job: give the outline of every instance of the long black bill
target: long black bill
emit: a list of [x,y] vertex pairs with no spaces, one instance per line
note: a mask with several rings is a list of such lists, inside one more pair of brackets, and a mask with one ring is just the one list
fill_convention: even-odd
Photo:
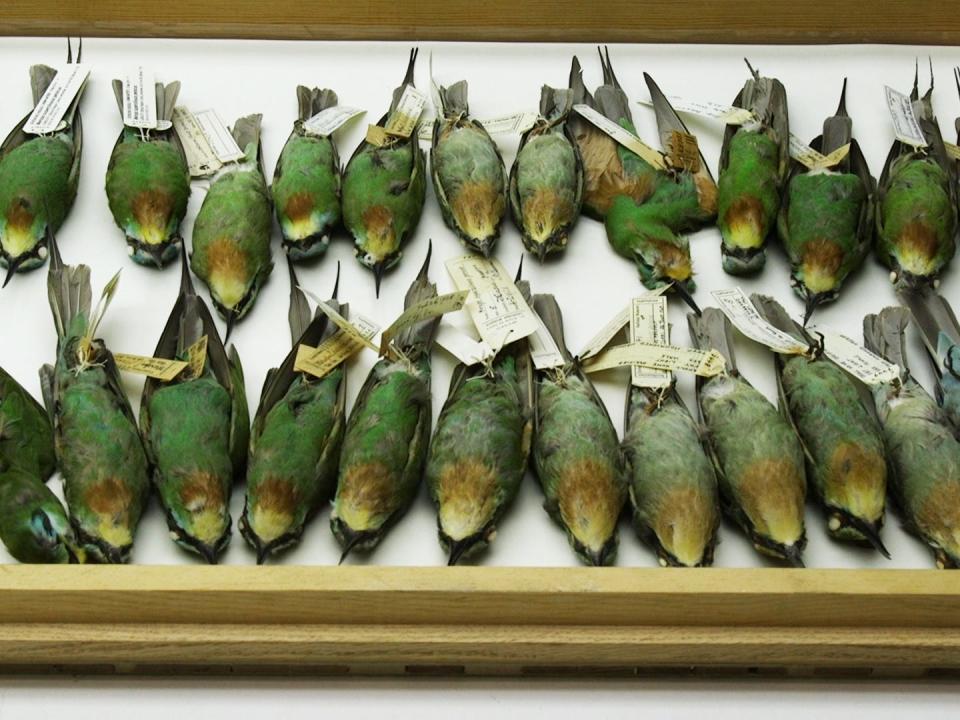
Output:
[[677,282],[673,284],[673,289],[677,294],[691,309],[699,317],[703,314],[687,288],[681,282]]

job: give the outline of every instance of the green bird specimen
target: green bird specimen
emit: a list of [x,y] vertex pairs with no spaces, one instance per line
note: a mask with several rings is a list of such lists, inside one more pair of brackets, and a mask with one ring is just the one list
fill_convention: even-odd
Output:
[[271,220],[271,203],[262,168],[262,149],[260,137],[261,115],[257,114],[238,119],[231,133],[245,156],[239,163],[227,163],[214,177],[193,226],[191,268],[209,287],[214,305],[227,324],[227,339],[235,322],[245,316],[252,306],[261,287],[266,281],[273,267],[270,250]]
[[898,292],[902,303],[908,307],[918,328],[934,372],[936,401],[943,411],[956,436],[960,439],[960,324],[947,300],[928,287]]
[[806,542],[804,527],[804,507],[806,488],[803,451],[790,423],[772,404],[743,377],[736,368],[730,324],[721,311],[715,308],[706,308],[701,317],[688,313],[691,337],[698,348],[718,350],[726,360],[727,372],[711,378],[697,378],[697,398],[718,478],[723,510],[746,534],[758,552],[783,560],[796,567],[802,567],[802,552]]
[[809,170],[799,162],[794,162],[787,181],[778,218],[778,234],[791,265],[791,283],[795,291],[805,302],[805,323],[816,307],[837,297],[844,280],[861,265],[871,246],[873,235],[873,195],[876,184],[870,173],[857,141],[852,137],[852,123],[845,106],[846,82],[845,78],[837,113],[824,121],[823,133],[810,143],[810,147],[824,155],[828,155],[849,143],[849,153],[832,169]]
[[[353,237],[357,260],[374,273],[377,296],[383,274],[398,263],[402,256],[402,248],[413,235],[423,210],[426,190],[425,154],[419,149],[418,126],[416,122],[408,138],[394,137],[382,147],[363,141],[348,162],[343,175],[342,208],[344,224]],[[412,87],[417,50],[413,48],[402,84],[394,90],[390,109],[378,124],[383,127],[396,109],[406,87]]]
[[[673,289],[696,313],[700,311],[692,297],[695,286],[688,239],[685,234],[698,229],[714,219],[716,211],[717,188],[706,163],[699,151],[693,158],[687,158],[684,165],[673,165],[669,155],[663,155],[668,164],[667,170],[657,170],[626,148],[617,147],[625,165],[635,168],[633,175],[641,185],[647,185],[647,194],[641,200],[637,194],[614,196],[606,215],[605,225],[608,241],[618,254],[635,262],[645,287],[655,289],[671,284]],[[660,89],[649,75],[644,74],[652,98],[662,145],[667,149],[680,137],[689,136],[689,132]],[[600,87],[595,95],[609,118],[632,130],[624,94],[616,84],[616,93],[606,93],[608,86]],[[604,63],[605,73],[616,83],[608,58]]]
[[833,539],[861,544],[868,543],[885,556],[890,557],[880,538],[884,517],[887,482],[887,463],[882,434],[872,409],[868,409],[858,387],[852,377],[822,354],[824,350],[786,312],[773,298],[754,294],[750,298],[760,315],[776,328],[802,342],[810,343],[812,355],[775,354],[775,360],[781,409],[791,421],[799,437],[807,462],[807,473],[815,494],[827,517],[827,529]]
[[872,389],[875,403],[884,435],[890,466],[891,494],[897,505],[905,527],[933,549],[937,566],[941,568],[960,568],[960,443],[954,437],[943,412],[910,374],[906,361],[904,333],[909,322],[908,310],[901,308],[886,308],[878,314],[867,315],[864,320],[864,340],[867,348],[899,366],[901,370],[900,382],[876,385]]
[[[532,430],[530,403],[532,377],[526,341],[521,340],[505,347],[489,365],[457,365],[452,376],[449,394],[440,414],[430,448],[425,474],[430,495],[437,509],[440,545],[449,553],[450,566],[486,547],[494,538],[499,520],[517,494],[528,464]],[[527,282],[517,282],[522,292],[529,297],[529,288]]]
[[734,100],[732,105],[752,111],[754,118],[739,126],[728,125],[724,136],[719,167],[718,198],[718,224],[722,237],[721,249],[723,269],[731,275],[752,275],[760,272],[764,266],[766,241],[774,226],[780,206],[781,194],[789,167],[789,132],[786,90],[779,80],[762,77],[748,64],[752,76]]
[[[154,485],[165,512],[171,537],[180,547],[198,554],[213,565],[230,541],[231,523],[229,504],[232,484],[244,475],[249,437],[249,418],[241,364],[235,348],[224,349],[212,316],[192,285],[186,254],[183,249],[181,284],[178,297],[155,350],[153,357],[192,363],[168,383],[147,377],[140,404],[140,426],[147,454],[153,468]],[[191,347],[200,348],[191,355]]]
[[[439,317],[413,324],[398,334],[391,344],[392,352],[374,365],[358,395],[346,426],[339,466],[337,487],[331,517],[331,530],[343,549],[342,562],[352,549],[370,550],[377,545],[387,531],[407,510],[418,490],[429,446],[432,408],[430,385],[430,355]],[[436,296],[436,286],[428,281],[428,273],[431,250],[405,297],[405,309]]]
[[916,74],[910,97],[915,115],[928,146],[920,149],[895,139],[888,155],[877,191],[876,252],[878,259],[891,270],[891,279],[898,290],[937,285],[939,276],[955,253],[958,233],[956,168],[946,153],[932,106],[933,81],[931,67],[931,85],[923,97],[919,97]]
[[19,466],[7,464],[4,458],[0,457],[0,540],[15,559],[23,563],[61,564],[83,562],[85,551],[78,545],[66,512],[58,499],[38,475]]
[[106,286],[96,309],[91,313],[90,269],[86,265],[64,266],[52,234],[49,238],[51,253],[48,292],[58,338],[56,366],[44,365],[40,372],[45,404],[52,419],[57,463],[61,471],[66,502],[77,539],[92,559],[110,563],[125,562],[129,559],[135,532],[150,492],[148,463],[134,415],[122,387],[113,356],[96,332],[116,288],[118,275]]
[[333,90],[297,86],[297,93],[299,115],[277,161],[271,188],[276,215],[281,229],[284,250],[291,259],[298,261],[322,255],[327,249],[333,229],[340,221],[340,159],[332,136],[323,137],[312,133],[305,127],[304,122],[320,112],[338,104],[338,97]]
[[[43,264],[49,252],[47,237],[58,230],[72,207],[78,187],[83,134],[79,105],[82,94],[82,87],[66,112],[60,125],[54,132],[38,136],[25,133],[23,129],[31,114],[25,116],[0,145],[0,265],[7,268],[4,287],[16,272],[33,269]],[[29,69],[34,106],[38,103],[57,73],[56,69],[43,65],[35,65]],[[68,41],[67,63],[72,63],[72,48]],[[77,56],[77,63],[81,61],[82,41]]]
[[588,565],[602,566],[614,563],[618,544],[617,524],[627,498],[627,484],[617,434],[607,411],[593,385],[567,351],[564,340],[562,315],[554,297],[550,295],[536,295],[533,305],[567,361],[564,367],[538,371],[534,388],[534,418],[533,465],[545,496],[544,506],[548,513],[565,531],[570,544],[579,558]]
[[[106,192],[110,209],[116,224],[125,234],[130,256],[136,263],[159,268],[176,258],[178,244],[181,240],[180,225],[186,213],[190,189],[190,174],[184,150],[171,121],[180,87],[178,80],[165,86],[158,82],[155,87],[157,118],[164,128],[142,130],[124,126],[112,151],[106,175]],[[122,117],[124,109],[123,82],[114,79],[113,88]]]
[[622,446],[626,463],[634,525],[638,536],[653,547],[662,566],[699,567],[712,565],[720,517],[716,473],[706,453],[700,430],[672,383],[668,388],[629,387],[627,392],[626,427]]
[[[338,464],[345,426],[346,370],[342,362],[321,379],[295,369],[299,345],[315,347],[341,331],[320,312],[312,320],[307,302],[288,258],[291,288],[289,317],[293,347],[279,367],[268,372],[251,434],[246,500],[240,523],[240,532],[257,553],[258,563],[262,563],[271,555],[298,543],[309,520],[332,498],[336,485]],[[345,317],[348,312],[347,306],[336,302],[339,271],[338,280],[328,304]]]
[[432,135],[431,166],[433,184],[445,223],[467,247],[488,257],[498,237],[507,206],[507,173],[499,148],[482,125],[469,116],[466,81],[460,81],[447,88],[439,88],[442,116],[435,121]]
[[544,85],[541,92],[540,116],[535,125],[523,134],[509,177],[509,197],[512,217],[521,233],[524,247],[542,262],[548,254],[562,251],[566,247],[570,233],[580,214],[584,183],[583,164],[571,131],[566,124],[573,102],[573,93],[567,89],[557,89]]
[[45,482],[55,470],[55,454],[51,424],[43,407],[4,370],[0,367],[0,539],[14,558],[24,563],[61,563],[82,561],[84,554],[77,544],[65,510],[54,494],[46,487]]

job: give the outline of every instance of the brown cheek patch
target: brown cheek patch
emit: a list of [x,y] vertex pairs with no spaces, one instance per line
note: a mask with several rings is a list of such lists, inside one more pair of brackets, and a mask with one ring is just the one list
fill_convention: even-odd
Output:
[[762,232],[764,213],[762,203],[756,198],[752,196],[745,196],[737,199],[732,203],[725,214],[724,221],[728,226],[738,224],[748,224],[756,228],[758,233]]
[[180,499],[184,506],[193,509],[207,508],[216,509],[222,508],[225,503],[225,494],[221,480],[208,472],[195,472],[190,475],[183,484],[180,494]]
[[98,515],[107,517],[118,518],[126,516],[133,499],[130,489],[126,484],[116,477],[110,476],[90,485],[84,493],[85,505]]
[[382,235],[392,231],[393,214],[388,208],[382,205],[375,205],[365,209],[362,215],[363,224],[368,233]]
[[[756,460],[742,475],[736,485],[740,503],[758,532],[763,535],[771,536],[773,530],[788,533],[799,532],[803,525],[804,497],[804,483],[798,467],[784,458]],[[774,538],[785,541],[792,538]]]
[[844,256],[843,250],[834,242],[825,238],[817,238],[807,243],[803,248],[802,263],[805,268],[816,268],[819,272],[832,277],[838,273]]
[[216,239],[210,244],[207,254],[210,267],[225,276],[235,278],[241,281],[245,280],[247,276],[247,260],[245,255],[231,238],[220,237]]
[[306,220],[311,216],[315,208],[315,204],[313,199],[310,194],[303,192],[299,192],[291,195],[285,204],[283,211],[285,216],[294,222]]
[[150,189],[138,194],[133,201],[132,206],[133,215],[140,227],[151,227],[159,229],[165,229],[172,210],[172,200],[169,194],[156,189]]

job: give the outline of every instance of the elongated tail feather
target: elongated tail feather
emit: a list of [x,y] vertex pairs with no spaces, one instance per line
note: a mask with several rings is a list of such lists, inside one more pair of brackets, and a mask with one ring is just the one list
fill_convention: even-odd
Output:
[[906,308],[896,307],[889,307],[884,309],[878,314],[870,314],[865,317],[863,323],[864,341],[867,348],[885,358],[890,362],[898,365],[904,372],[908,372],[908,367],[906,359],[905,331],[909,323],[909,313]]
[[305,121],[323,110],[338,105],[338,97],[334,91],[329,89],[311,88],[301,85],[296,88],[298,103],[298,116],[301,121]]
[[718,308],[709,307],[704,309],[700,317],[693,313],[687,313],[688,324],[693,344],[700,349],[705,350],[714,349],[722,354],[726,362],[728,370],[732,372],[736,370],[736,361],[734,351],[732,327],[728,319]]
[[[393,345],[405,356],[412,360],[429,353],[432,346],[435,332],[440,320],[440,316],[413,324],[399,333],[393,341]],[[424,262],[417,276],[409,288],[405,297],[404,308],[409,308],[418,303],[437,296],[436,285],[429,281],[429,268],[432,252],[432,242],[431,242]]]

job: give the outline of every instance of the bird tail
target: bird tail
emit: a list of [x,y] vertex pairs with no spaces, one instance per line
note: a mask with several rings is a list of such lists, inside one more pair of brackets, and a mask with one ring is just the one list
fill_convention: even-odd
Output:
[[544,325],[565,358],[569,360],[570,355],[565,342],[563,319],[562,312],[553,294],[535,294],[533,298],[533,308],[542,321]]
[[32,95],[35,107],[51,83],[57,73],[56,69],[46,65],[40,64],[31,66],[29,70]]
[[578,58],[575,55],[572,60],[569,78],[569,88],[572,93],[572,100],[573,104],[586,104],[592,107],[594,104],[593,98],[584,84],[582,68]]
[[906,308],[898,307],[887,307],[878,314],[870,314],[865,317],[863,322],[864,342],[868,349],[900,367],[902,371],[907,372],[908,368],[906,359],[905,332],[906,328],[909,323],[909,312]]
[[89,319],[92,302],[90,268],[85,265],[72,266],[64,265],[53,233],[48,233],[48,244],[50,251],[50,262],[48,274],[48,297],[59,339],[64,339],[77,317],[81,315]]
[[622,89],[613,71],[608,49],[605,54],[598,47],[603,73],[604,84],[595,90],[594,97],[598,110],[606,117],[616,122],[626,119],[633,124],[628,98]]
[[552,124],[556,124],[563,121],[569,113],[573,104],[573,94],[571,90],[567,88],[555,88],[545,85],[541,88],[541,97],[539,109],[541,116],[547,120]]
[[[930,288],[907,290],[898,293],[902,303],[908,307],[913,318],[920,330],[924,344],[931,357],[942,360],[943,350],[960,342],[960,325],[952,309],[946,300]],[[948,342],[942,341],[945,335]]]
[[[155,84],[156,112],[158,121],[171,121],[181,86],[180,81],[173,81],[165,86],[159,82]],[[124,111],[123,84],[121,79],[113,79],[112,86],[118,107],[122,118]]]
[[749,298],[760,315],[769,323],[782,332],[786,333],[802,342],[810,343],[811,339],[776,300],[769,296],[753,293]]
[[392,101],[388,115],[393,113],[397,107],[404,90],[407,85],[414,85],[414,74],[416,62],[418,54],[418,48],[412,48],[410,51],[408,64],[404,78],[401,84],[393,92]]
[[845,103],[847,83],[848,79],[844,78],[839,104],[835,115],[827,118],[824,122],[821,147],[821,151],[825,156],[852,141],[852,120],[847,113]]
[[[394,340],[393,344],[403,355],[412,360],[430,353],[435,333],[441,317],[437,317],[416,323],[401,331]],[[424,262],[419,272],[405,295],[404,309],[408,309],[416,304],[437,296],[436,285],[429,281],[429,268],[432,252],[432,242],[431,242]]]
[[733,346],[733,337],[731,324],[725,315],[719,309],[712,307],[707,307],[699,317],[694,313],[687,313],[688,324],[693,344],[700,349],[705,350],[715,349],[723,355],[728,371],[736,371],[736,361]]
[[439,94],[443,113],[448,116],[467,115],[469,110],[468,101],[468,86],[466,80],[461,80],[448,87],[440,87]]
[[300,85],[296,88],[298,104],[298,116],[301,121],[305,121],[323,110],[338,105],[338,98],[335,92],[329,89],[311,88]]
[[247,162],[258,163],[260,159],[261,147],[260,139],[262,114],[252,114],[239,118],[235,123],[231,132],[240,149],[245,153]]

